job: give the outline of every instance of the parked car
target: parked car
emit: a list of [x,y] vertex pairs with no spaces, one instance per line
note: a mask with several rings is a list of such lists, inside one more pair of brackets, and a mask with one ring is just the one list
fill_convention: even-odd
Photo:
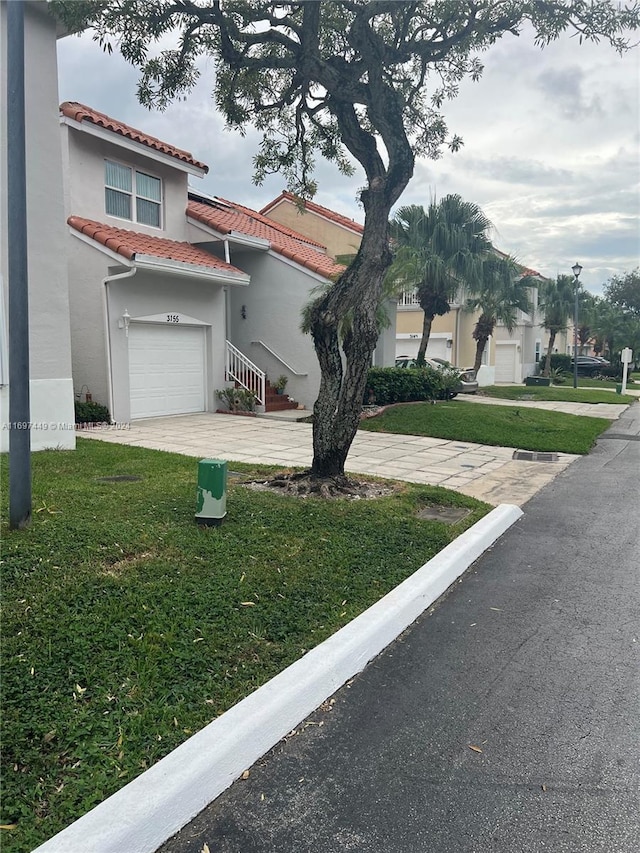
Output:
[[[601,357],[589,356],[577,356],[577,372],[579,376],[585,376],[593,378],[600,375],[603,368],[609,366],[610,363],[605,359]],[[571,362],[571,370],[573,373],[574,367],[574,360],[572,357]]]
[[[436,357],[425,357],[425,364],[437,370],[451,370],[458,374],[459,384],[456,389],[456,393],[476,393],[479,387],[473,370],[469,368],[461,369],[456,368],[447,361]],[[395,361],[395,366],[403,368],[414,368],[418,367],[416,359],[405,356],[398,356]]]

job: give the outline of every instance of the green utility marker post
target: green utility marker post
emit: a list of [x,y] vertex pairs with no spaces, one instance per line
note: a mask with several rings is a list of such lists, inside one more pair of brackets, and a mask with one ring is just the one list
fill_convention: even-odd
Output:
[[211,525],[221,524],[226,514],[227,466],[227,461],[212,459],[199,460],[198,468],[197,503],[195,520],[198,524]]

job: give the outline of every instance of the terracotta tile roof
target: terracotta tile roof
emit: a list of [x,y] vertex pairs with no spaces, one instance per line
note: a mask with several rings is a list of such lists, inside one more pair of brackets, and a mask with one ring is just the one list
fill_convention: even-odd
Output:
[[204,250],[189,243],[151,236],[141,233],[113,227],[96,221],[77,216],[70,216],[67,221],[72,228],[129,260],[134,260],[137,255],[146,255],[178,262],[206,267],[215,270],[239,274],[246,277],[245,273]]
[[196,160],[190,152],[177,148],[89,107],[77,102],[65,102],[60,105],[60,112],[65,116],[79,122],[86,121],[96,125],[168,155],[208,172],[208,166]]
[[220,233],[227,234],[234,232],[267,240],[273,251],[325,277],[330,278],[342,273],[345,267],[336,263],[327,255],[318,249],[322,245],[300,234],[265,217],[259,213],[243,206],[222,199],[206,202],[189,199],[186,215]]
[[281,201],[286,200],[295,205],[302,203],[305,209],[321,216],[347,228],[361,235],[364,233],[364,226],[354,220],[335,212],[312,201],[301,199],[292,193],[284,190],[280,195],[266,206],[259,212],[264,215]]
[[[516,262],[516,265],[522,277],[528,277],[526,276],[545,278],[542,274],[535,270],[531,268],[526,267]],[[508,254],[494,247],[494,252],[498,255],[504,258],[510,257]]]

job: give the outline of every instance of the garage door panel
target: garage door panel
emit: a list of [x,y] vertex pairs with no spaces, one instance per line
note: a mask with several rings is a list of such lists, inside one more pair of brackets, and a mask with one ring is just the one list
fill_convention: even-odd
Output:
[[138,418],[197,412],[205,410],[205,351],[203,327],[144,325],[131,325],[129,332],[129,359],[131,418]]
[[516,381],[516,350],[515,346],[496,346],[495,363],[495,382],[500,382],[507,383]]

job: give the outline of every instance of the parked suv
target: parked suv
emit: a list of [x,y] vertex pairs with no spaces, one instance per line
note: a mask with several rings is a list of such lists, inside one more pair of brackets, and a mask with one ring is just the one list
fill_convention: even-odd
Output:
[[[584,356],[577,356],[577,371],[578,375],[594,378],[600,375],[604,367],[608,367],[610,363],[605,359],[600,357]],[[574,359],[571,359],[571,370],[574,371]]]

